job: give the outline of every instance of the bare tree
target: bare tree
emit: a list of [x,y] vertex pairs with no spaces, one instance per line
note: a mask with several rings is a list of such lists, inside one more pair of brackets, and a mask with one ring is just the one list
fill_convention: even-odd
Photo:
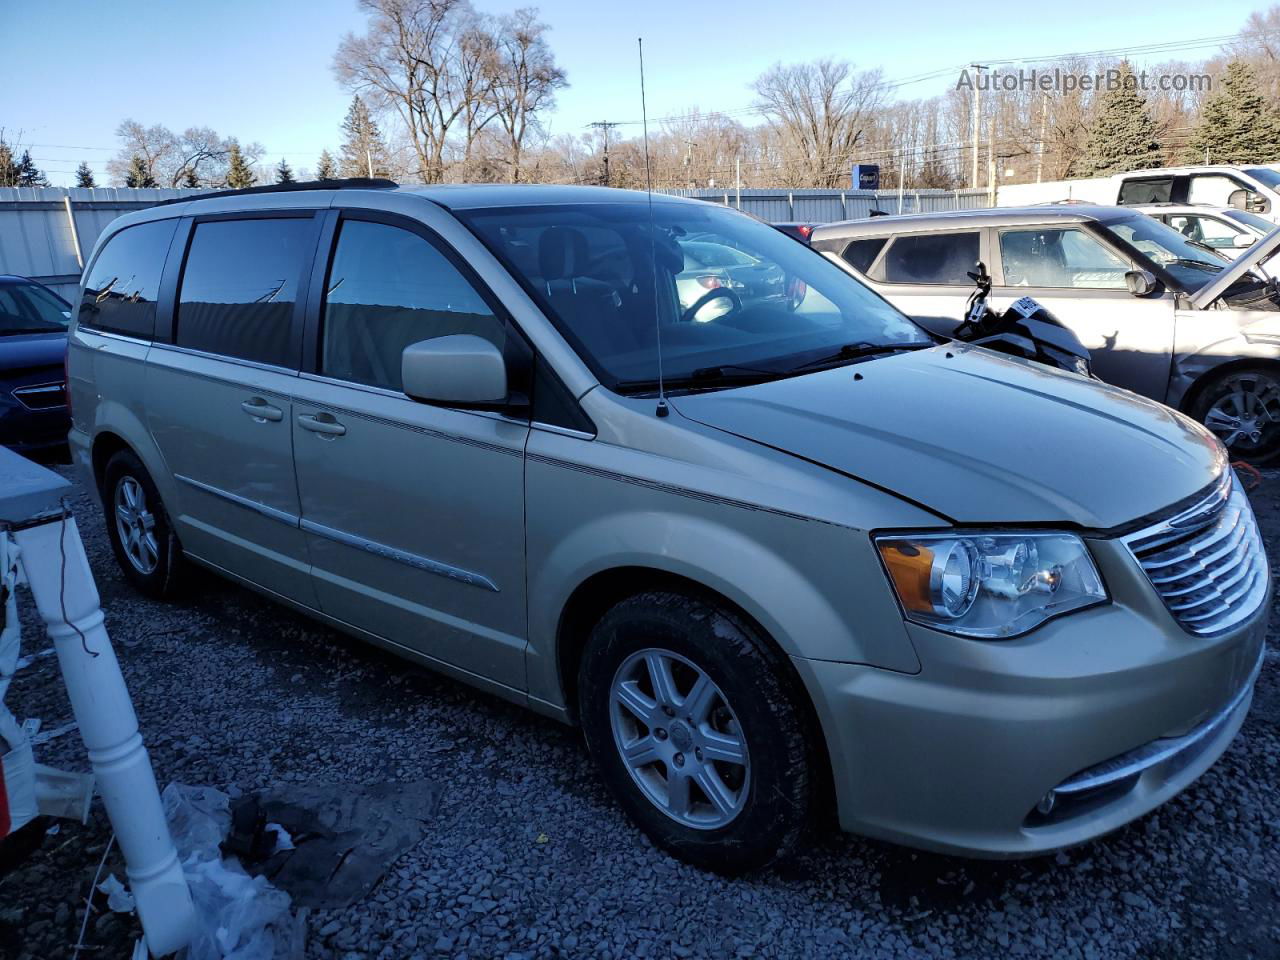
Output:
[[849,62],[822,59],[807,63],[787,65],[776,64],[757,79],[753,85],[761,112],[782,143],[791,170],[785,175],[793,182],[825,187],[837,186],[843,181],[845,169],[867,133],[869,124],[884,100],[884,90],[879,71],[855,72]]
[[536,125],[539,112],[553,108],[556,91],[567,86],[565,73],[557,64],[545,36],[549,27],[538,19],[537,8],[522,8],[499,21],[495,41],[494,74],[490,89],[495,114],[506,136],[511,182],[520,182],[522,156],[531,126]]
[[484,27],[468,0],[359,0],[370,19],[365,35],[348,34],[340,44],[334,60],[335,75],[350,90],[368,95],[375,106],[394,110],[406,127],[423,182],[434,183],[444,179],[449,139],[460,123],[472,139],[485,123],[476,108],[487,98],[486,84],[492,73],[485,61],[489,48],[476,33]]
[[[163,187],[194,186],[223,186],[227,184],[230,150],[234,138],[222,136],[209,127],[189,127],[180,135],[162,125],[146,126],[132,119],[125,119],[117,128],[116,133],[121,142],[120,150],[108,164],[108,171],[115,182],[122,183],[129,178],[138,179],[140,170],[145,168],[146,178]],[[241,145],[242,159],[251,164],[256,163],[265,152],[261,144]]]

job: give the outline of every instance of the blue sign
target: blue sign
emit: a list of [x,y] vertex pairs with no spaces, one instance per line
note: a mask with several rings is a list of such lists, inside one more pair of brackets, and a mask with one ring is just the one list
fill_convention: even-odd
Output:
[[880,167],[875,164],[854,164],[851,171],[851,185],[853,189],[872,190],[878,190],[880,185]]

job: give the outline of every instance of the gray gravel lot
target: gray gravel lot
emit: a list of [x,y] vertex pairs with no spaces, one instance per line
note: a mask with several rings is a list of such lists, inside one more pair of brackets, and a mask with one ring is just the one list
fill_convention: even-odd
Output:
[[[578,733],[393,658],[219,580],[200,578],[191,599],[176,607],[140,599],[117,573],[97,509],[81,496],[75,506],[115,642],[161,785],[173,780],[248,791],[292,783],[436,780],[444,786],[443,802],[423,841],[394,863],[372,894],[352,908],[311,914],[308,958],[509,957],[1054,957],[1231,958],[1280,957],[1280,668],[1273,635],[1250,717],[1230,750],[1195,786],[1150,816],[1089,845],[1035,861],[992,863],[932,856],[849,836],[827,835],[799,857],[765,874],[735,881],[698,872],[651,848],[598,785]],[[27,862],[0,879],[0,956],[36,960],[72,956],[90,880],[111,832],[100,807],[86,826],[66,822]],[[40,716],[48,729],[71,719],[55,660],[47,657],[21,673],[8,698],[18,715]],[[101,911],[89,917],[86,958],[126,958],[139,930],[135,918]],[[1280,471],[1269,471],[1253,498],[1276,566],[1280,544]],[[88,768],[80,739],[71,734],[46,745],[39,760],[72,769]],[[49,645],[30,623],[24,653]],[[123,878],[123,865],[114,852],[107,867]]]

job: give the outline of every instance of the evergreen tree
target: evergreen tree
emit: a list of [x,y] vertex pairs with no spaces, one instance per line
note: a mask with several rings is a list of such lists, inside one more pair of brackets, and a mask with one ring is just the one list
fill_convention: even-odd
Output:
[[321,180],[336,179],[338,174],[335,162],[329,151],[326,149],[322,151],[318,160],[316,172],[316,179]]
[[129,188],[155,188],[157,184],[143,157],[135,153],[130,159],[129,167],[125,177],[125,186]]
[[254,185],[256,178],[249,165],[242,154],[239,144],[233,141],[230,146],[228,156],[227,186],[234,189],[248,188]]
[[1200,121],[1187,147],[1186,158],[1191,163],[1240,164],[1273,162],[1280,153],[1280,117],[1264,97],[1253,69],[1241,61],[1232,61],[1227,67],[1224,78],[1215,91],[1204,103]]
[[182,178],[182,187],[190,189],[198,189],[201,185],[194,167],[188,167],[185,171]]
[[376,122],[372,117],[362,99],[357,95],[353,100],[342,126],[344,141],[340,150],[340,172],[342,177],[385,177],[389,175],[386,145]]
[[1148,110],[1146,101],[1138,89],[1137,80],[1128,62],[1121,63],[1121,78],[1116,88],[1102,92],[1095,118],[1089,129],[1080,175],[1087,177],[1103,176],[1142,168],[1163,166],[1161,151],[1156,135],[1157,127]]
[[286,159],[282,158],[276,169],[276,183],[281,184],[292,184],[297,182],[294,176],[293,172]]
[[49,183],[45,174],[35,164],[28,150],[24,150],[16,166],[17,172],[17,185],[24,187],[48,187]]
[[77,168],[75,173],[76,179],[76,186],[80,188],[92,188],[96,187],[95,179],[92,171],[87,162],[82,161]]

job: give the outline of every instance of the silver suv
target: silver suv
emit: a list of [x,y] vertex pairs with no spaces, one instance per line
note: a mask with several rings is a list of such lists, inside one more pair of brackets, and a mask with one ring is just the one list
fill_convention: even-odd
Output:
[[[101,237],[87,268],[69,353],[73,451],[103,502],[113,546],[126,576],[148,595],[170,596],[190,563],[211,569],[345,631],[584,730],[588,748],[621,805],[658,844],[691,862],[727,871],[756,868],[786,853],[830,800],[844,828],[933,849],[988,856],[1030,855],[1088,839],[1148,811],[1191,783],[1223,752],[1243,721],[1261,659],[1271,580],[1252,513],[1216,438],[1184,416],[1128,392],[929,335],[838,265],[756,220],[707,203],[588,188],[473,186],[402,189],[367,184],[348,188],[248,191],[161,206],[118,219]],[[746,296],[726,283],[685,304],[677,290],[689,243],[730,246],[782,281],[787,297]]]

